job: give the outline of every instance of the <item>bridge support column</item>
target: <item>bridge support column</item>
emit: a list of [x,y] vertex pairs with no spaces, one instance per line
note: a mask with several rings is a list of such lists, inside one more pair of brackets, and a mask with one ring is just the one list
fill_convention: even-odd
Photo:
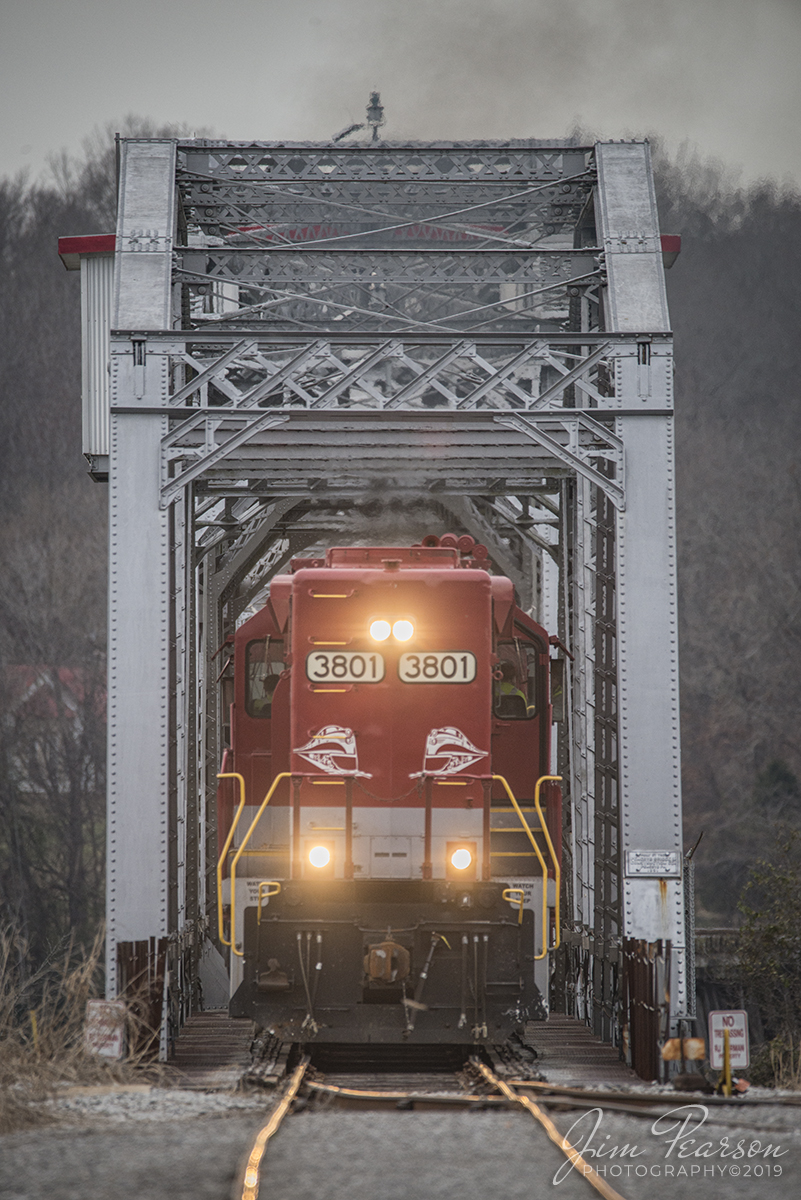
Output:
[[175,832],[170,816],[170,694],[171,690],[170,555],[168,513],[160,508],[160,441],[167,430],[168,354],[148,352],[146,330],[169,328],[171,312],[171,259],[174,212],[175,145],[167,141],[126,143],[123,148],[115,271],[113,329],[112,360],[109,481],[109,580],[107,874],[107,995],[114,996],[118,990],[117,944],[166,937],[170,929],[170,885],[175,866]]
[[687,1013],[681,804],[672,372],[672,351],[669,344],[656,344],[650,335],[669,330],[657,211],[648,143],[610,143],[598,145],[598,236],[603,239],[608,282],[603,299],[607,329],[630,334],[632,342],[616,363],[615,404],[622,411],[615,428],[624,443],[626,506],[617,516],[617,555],[620,862],[622,871],[622,937],[671,944],[670,1015]]

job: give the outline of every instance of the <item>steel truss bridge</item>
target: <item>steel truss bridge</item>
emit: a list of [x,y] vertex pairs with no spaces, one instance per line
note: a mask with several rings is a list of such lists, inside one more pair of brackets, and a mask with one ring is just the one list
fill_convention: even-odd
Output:
[[[117,967],[144,941],[168,954],[173,1022],[192,1009],[213,933],[216,775],[220,763],[225,641],[273,576],[304,548],[375,537],[373,529],[441,527],[471,533],[488,546],[494,567],[514,579],[523,604],[558,636],[567,669],[569,703],[559,737],[560,770],[565,777],[568,943],[555,974],[556,1001],[612,1039],[660,989],[670,997],[660,1035],[693,1004],[686,959],[680,795],[672,412],[672,350],[648,143],[307,144],[126,139],[121,144],[117,236],[63,240],[83,278],[85,449],[95,476],[110,481],[110,543],[108,874],[109,990],[122,986]],[[644,969],[648,996],[634,979]]]

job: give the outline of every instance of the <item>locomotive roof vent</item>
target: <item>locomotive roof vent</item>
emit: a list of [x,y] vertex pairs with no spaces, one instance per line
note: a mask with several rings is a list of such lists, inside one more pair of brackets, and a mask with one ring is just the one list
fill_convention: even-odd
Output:
[[384,547],[333,547],[328,550],[326,556],[326,566],[394,570],[404,567],[454,568],[459,565],[459,553],[455,546],[447,547],[440,546]]
[[429,548],[443,547],[457,549],[462,557],[471,557],[477,561],[482,561],[488,558],[488,548],[480,543],[476,543],[475,539],[468,533],[457,537],[454,533],[447,533],[440,537],[434,534],[427,534],[420,543],[422,547]]

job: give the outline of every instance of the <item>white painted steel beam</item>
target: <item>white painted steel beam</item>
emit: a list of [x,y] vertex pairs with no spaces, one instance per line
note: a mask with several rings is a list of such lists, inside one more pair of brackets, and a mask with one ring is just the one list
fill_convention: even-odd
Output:
[[[128,339],[125,354],[115,354],[111,385],[109,504],[108,792],[107,873],[107,992],[114,997],[117,986],[116,944],[169,935],[170,877],[169,762],[170,750],[170,544],[168,516],[159,506],[160,443],[167,430],[167,416],[136,415],[136,410],[167,408],[169,354],[147,352],[146,338]],[[171,141],[124,143],[122,152],[115,274],[113,327],[130,331],[166,330],[171,324],[171,257],[174,217],[175,144]]]
[[[681,873],[683,853],[681,816],[673,419],[666,411],[672,407],[672,359],[663,346],[657,356],[647,335],[669,330],[657,211],[648,143],[610,143],[597,146],[599,237],[604,247],[608,283],[603,301],[609,329],[633,334],[637,350],[616,363],[616,402],[622,409],[650,414],[639,417],[621,415],[616,427],[625,447],[627,506],[617,513],[618,676],[619,691],[620,829],[623,876],[623,936],[651,941],[670,940],[673,954],[672,1013],[687,1012],[684,907]],[[643,852],[665,852],[660,859]]]

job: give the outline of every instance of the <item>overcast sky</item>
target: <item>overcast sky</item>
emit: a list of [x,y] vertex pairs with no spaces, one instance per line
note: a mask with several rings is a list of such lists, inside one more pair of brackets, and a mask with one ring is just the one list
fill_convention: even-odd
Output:
[[659,133],[674,148],[684,140],[742,170],[744,181],[764,176],[801,181],[801,0],[123,0],[0,0],[0,176],[26,168],[37,178],[53,151],[80,152],[82,140],[98,125],[119,124],[126,114],[208,128],[231,139],[326,139],[352,121],[362,120],[370,89],[379,88],[387,115],[386,139],[462,139],[564,136],[576,122],[607,137]]

